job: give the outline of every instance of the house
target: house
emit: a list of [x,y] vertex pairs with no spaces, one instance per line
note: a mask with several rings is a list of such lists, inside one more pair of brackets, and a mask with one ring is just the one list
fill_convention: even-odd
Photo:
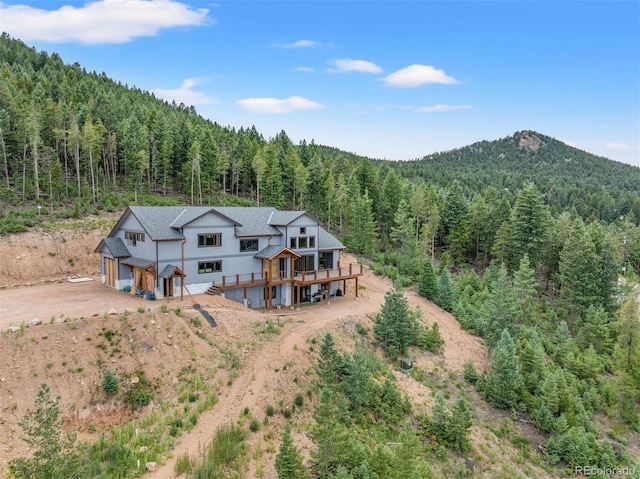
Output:
[[131,288],[131,292],[150,298],[166,298],[201,293],[220,294],[253,308],[269,308],[279,306],[291,306],[323,297],[344,294],[348,280],[355,280],[355,295],[358,291],[358,279],[362,274],[362,266],[355,264],[340,264],[340,254],[344,247],[341,242],[320,226],[319,221],[303,211],[280,211],[270,207],[129,206],[107,237],[102,240],[94,252],[101,254],[102,283],[117,289]]

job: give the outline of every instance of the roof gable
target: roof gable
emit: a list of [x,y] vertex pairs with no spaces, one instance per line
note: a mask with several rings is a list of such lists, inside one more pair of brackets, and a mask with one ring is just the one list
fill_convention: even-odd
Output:
[[177,229],[170,225],[183,213],[186,208],[169,206],[160,207],[148,206],[130,206],[128,209],[136,218],[152,240],[180,240],[185,238]]
[[110,253],[114,258],[125,258],[131,256],[130,252],[124,243],[121,238],[109,238],[109,237],[102,240],[101,241],[95,250],[96,253],[100,252],[106,247]]

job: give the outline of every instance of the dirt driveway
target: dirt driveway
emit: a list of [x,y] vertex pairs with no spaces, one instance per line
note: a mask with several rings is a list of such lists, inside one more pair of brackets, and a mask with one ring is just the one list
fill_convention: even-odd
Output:
[[[93,281],[87,282],[72,283],[68,281],[24,287],[0,289],[0,331],[5,330],[9,325],[19,326],[23,322],[27,322],[33,319],[41,319],[44,323],[49,322],[51,318],[63,316],[73,318],[88,317],[108,313],[112,310],[121,313],[128,309],[136,310],[141,307],[145,309],[157,309],[166,302],[162,300],[150,301],[114,290],[101,284],[100,279],[93,277]],[[173,299],[169,303],[172,308],[192,303],[187,297],[183,302]],[[201,300],[205,305],[209,297],[204,295],[194,296],[197,301]]]

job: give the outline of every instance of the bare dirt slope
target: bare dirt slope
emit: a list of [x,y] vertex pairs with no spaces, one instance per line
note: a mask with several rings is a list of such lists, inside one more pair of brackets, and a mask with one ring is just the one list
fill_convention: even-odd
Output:
[[[371,329],[374,315],[378,312],[391,285],[387,279],[375,276],[367,267],[360,283],[359,298],[354,297],[353,285],[347,284],[347,296],[294,311],[267,312],[247,310],[240,305],[217,297],[203,296],[196,298],[217,320],[219,327],[205,331],[214,348],[198,336],[189,318],[197,313],[188,309],[189,301],[168,303],[171,309],[181,307],[181,316],[167,313],[162,301],[146,301],[101,287],[98,276],[98,256],[92,253],[103,232],[88,234],[63,231],[43,237],[32,233],[3,238],[0,243],[0,259],[13,258],[9,267],[2,265],[6,284],[46,283],[0,290],[1,321],[17,324],[39,317],[45,324],[0,336],[0,476],[4,473],[8,459],[27,453],[17,422],[32,405],[40,382],[50,383],[54,394],[59,395],[69,424],[79,426],[87,439],[129,419],[123,409],[97,399],[105,363],[123,377],[128,377],[141,367],[157,384],[156,400],[167,400],[174,396],[176,379],[185,367],[196,365],[218,393],[218,404],[202,414],[194,428],[179,437],[177,446],[156,472],[147,474],[151,478],[172,478],[175,459],[185,452],[195,457],[209,443],[214,431],[223,425],[239,420],[241,411],[247,408],[261,421],[267,405],[291,404],[296,393],[305,393],[311,386],[311,369],[314,361],[313,342],[329,331],[335,334],[341,347],[351,348],[356,337],[355,326],[358,322]],[[462,330],[454,317],[410,291],[407,296],[411,304],[422,308],[425,324],[438,323],[445,345],[443,355],[418,354],[416,364],[428,371],[436,367],[460,371],[466,360],[473,360],[480,370],[488,364],[487,354],[479,339]],[[266,477],[275,477],[273,462],[279,439],[281,415],[250,438],[253,454],[248,477],[253,477],[257,467],[262,467]],[[429,407],[432,399],[428,389],[407,376],[398,375],[399,382],[419,406]],[[105,342],[103,332],[118,331],[122,346],[109,344],[111,353],[97,346]],[[49,283],[71,274],[95,277],[92,283]],[[280,334],[264,334],[259,329],[268,320],[281,321]],[[234,368],[220,367],[224,351],[229,351],[240,360]],[[307,456],[310,442],[298,428],[293,433]],[[309,422],[311,407],[305,407],[295,420],[301,424]],[[58,262],[46,270],[56,274],[43,274],[40,261],[58,258]],[[48,323],[61,315],[66,316],[67,323]],[[129,315],[108,314],[111,309],[121,312],[129,308]]]
[[100,264],[98,255],[93,252],[116,221],[110,218],[95,218],[90,220],[62,222],[63,226],[45,230],[40,229],[11,235],[0,235],[0,288],[23,286],[59,280],[66,280],[69,275],[96,275],[100,273]]

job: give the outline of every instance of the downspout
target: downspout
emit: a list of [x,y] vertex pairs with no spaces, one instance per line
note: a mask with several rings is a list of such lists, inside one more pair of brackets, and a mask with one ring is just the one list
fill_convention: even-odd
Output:
[[184,281],[185,274],[184,271],[185,262],[184,255],[184,247],[186,240],[186,238],[182,240],[181,249],[181,269],[182,273],[181,278],[181,301],[183,301]]
[[[156,252],[155,267],[155,287],[157,291],[160,287],[159,280],[159,276],[158,255],[158,241],[155,241]],[[156,291],[154,291],[154,298],[155,296]]]

